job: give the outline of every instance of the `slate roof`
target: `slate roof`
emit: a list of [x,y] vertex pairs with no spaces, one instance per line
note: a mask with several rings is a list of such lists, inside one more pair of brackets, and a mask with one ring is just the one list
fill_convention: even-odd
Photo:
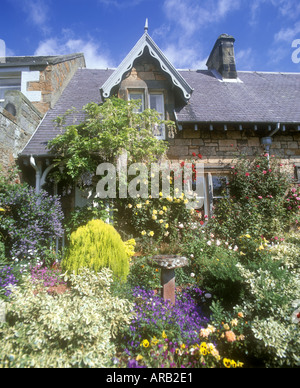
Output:
[[178,122],[194,122],[255,123],[300,123],[300,73],[275,73],[253,72],[238,72],[238,77],[243,83],[221,82],[213,75],[211,71],[182,71],[181,74],[194,89],[192,97],[188,105],[177,111]]
[[[183,70],[179,72],[194,90],[191,98],[187,104],[176,111],[178,122],[235,123],[239,124],[248,123],[278,123],[287,124],[291,123],[300,124],[300,73],[274,73],[252,72],[237,72],[242,83],[220,82],[210,70]],[[50,109],[27,145],[20,155],[47,155],[46,143],[60,132],[55,126],[53,121],[57,116],[61,116],[69,109],[73,107],[79,110],[90,101],[101,102],[100,88],[115,70],[100,70],[78,69],[54,107]],[[77,123],[84,119],[83,111],[76,115]],[[67,124],[73,123],[71,116]]]

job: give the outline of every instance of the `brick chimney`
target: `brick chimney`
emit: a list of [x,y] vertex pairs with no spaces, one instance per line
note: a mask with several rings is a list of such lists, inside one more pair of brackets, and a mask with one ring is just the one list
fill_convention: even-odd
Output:
[[208,60],[206,64],[209,70],[217,70],[221,75],[225,79],[237,79],[236,62],[235,64],[234,44],[235,40],[232,36],[225,34],[221,34],[218,38],[212,50]]

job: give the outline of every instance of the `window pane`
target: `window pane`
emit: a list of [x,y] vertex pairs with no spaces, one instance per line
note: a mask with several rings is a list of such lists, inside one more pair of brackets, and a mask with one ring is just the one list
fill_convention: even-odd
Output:
[[163,115],[162,120],[164,116],[164,102],[163,95],[161,94],[150,94],[150,109],[154,109],[155,110]]
[[219,198],[223,196],[223,190],[225,189],[226,185],[226,176],[212,176],[213,184],[213,197],[215,198]]
[[139,108],[140,109],[135,109],[134,113],[142,113],[144,109],[144,102],[143,93],[130,93],[129,98],[131,100],[140,100],[141,104]]

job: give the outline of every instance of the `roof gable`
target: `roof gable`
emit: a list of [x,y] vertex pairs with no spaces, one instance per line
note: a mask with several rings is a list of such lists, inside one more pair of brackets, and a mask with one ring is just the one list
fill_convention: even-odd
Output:
[[175,68],[169,61],[153,40],[149,35],[145,28],[145,32],[137,43],[115,71],[107,80],[100,89],[103,98],[108,98],[111,94],[113,88],[121,83],[123,75],[131,69],[135,60],[136,59],[142,56],[146,47],[148,48],[150,55],[158,61],[163,71],[167,73],[171,78],[173,84],[181,90],[183,94],[185,100],[190,100],[193,90],[192,88]]

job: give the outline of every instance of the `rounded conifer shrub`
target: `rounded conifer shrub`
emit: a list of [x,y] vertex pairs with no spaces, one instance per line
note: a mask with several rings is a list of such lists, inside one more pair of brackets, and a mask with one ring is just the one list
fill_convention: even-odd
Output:
[[111,225],[107,224],[101,220],[92,220],[85,225],[80,227],[70,235],[70,243],[62,262],[62,267],[64,271],[77,274],[80,269],[87,268],[94,270],[97,274],[103,268],[110,268],[115,278],[125,281],[129,272],[129,261],[125,245],[116,229]]

